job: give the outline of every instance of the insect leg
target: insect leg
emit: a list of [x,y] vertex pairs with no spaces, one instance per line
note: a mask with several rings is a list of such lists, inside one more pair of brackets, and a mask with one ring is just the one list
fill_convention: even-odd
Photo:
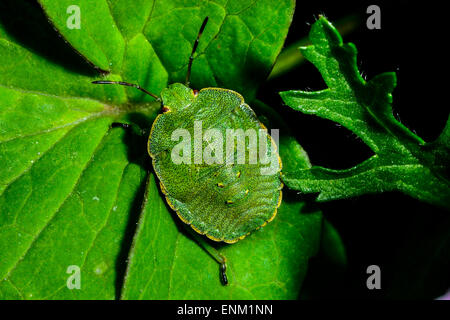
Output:
[[226,257],[221,254],[218,250],[211,245],[200,235],[192,230],[189,226],[185,225],[186,229],[191,234],[194,239],[200,246],[203,249],[220,265],[220,280],[223,286],[229,285],[228,284],[228,278],[226,274],[227,265],[226,264]]
[[223,260],[225,261],[221,264],[220,268],[221,282],[224,286],[228,285],[228,279],[226,273],[226,260]]
[[128,129],[132,127],[132,125],[127,123],[123,123],[115,122],[111,124],[112,129],[113,128],[120,127],[124,129]]
[[158,101],[162,100],[156,95],[150,92],[136,84],[129,83],[121,81],[117,81],[101,80],[95,80],[97,81],[92,81],[92,84],[117,84],[119,85],[133,87],[151,96],[157,100]]
[[136,135],[143,137],[147,137],[148,135],[148,130],[146,129],[141,129],[137,124],[133,124],[117,122],[113,122],[111,125],[111,128],[122,128]]

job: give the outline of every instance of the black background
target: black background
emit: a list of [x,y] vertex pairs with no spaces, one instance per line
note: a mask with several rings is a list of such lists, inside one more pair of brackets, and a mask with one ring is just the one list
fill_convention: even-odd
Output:
[[[346,272],[339,272],[322,263],[319,258],[313,260],[304,290],[310,298],[344,298],[409,299],[434,298],[444,293],[450,286],[449,272],[450,268],[450,220],[447,212],[399,193],[393,192],[379,195],[368,195],[353,199],[320,204],[325,216],[340,233],[347,250],[348,268]],[[396,71],[399,84],[393,93],[394,101],[393,110],[395,117],[426,141],[435,140],[444,127],[449,113],[449,105],[447,101],[448,53],[446,46],[448,40],[445,11],[441,6],[433,2],[391,1],[298,1],[292,25],[288,35],[286,45],[299,40],[308,34],[311,25],[319,14],[323,14],[332,22],[353,14],[361,23],[356,30],[343,37],[345,42],[353,42],[358,50],[358,67],[367,79],[385,71]],[[338,169],[349,168],[370,157],[373,152],[350,131],[330,121],[296,112],[283,105],[277,92],[294,89],[303,90],[307,88],[311,90],[324,89],[325,85],[318,72],[311,63],[306,62],[281,77],[269,81],[259,92],[258,97],[278,110],[296,131],[297,138],[308,153],[312,164]],[[366,286],[366,267],[372,264],[380,265],[381,271],[381,290],[368,290]],[[367,15],[366,10],[370,4],[377,4],[381,10],[381,30],[369,30],[366,26]]]

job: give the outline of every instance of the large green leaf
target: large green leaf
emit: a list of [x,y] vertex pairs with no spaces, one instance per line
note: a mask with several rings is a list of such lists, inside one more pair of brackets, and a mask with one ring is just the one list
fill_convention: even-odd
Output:
[[448,171],[448,165],[450,157],[449,138],[450,123],[448,123],[442,135],[436,142],[426,143],[395,119],[392,113],[392,92],[396,85],[396,73],[383,73],[366,82],[357,70],[356,49],[352,43],[344,44],[338,32],[324,17],[320,17],[313,25],[310,34],[312,45],[301,49],[304,56],[316,66],[329,88],[317,92],[287,91],[280,93],[285,103],[294,109],[305,113],[319,116],[339,123],[359,136],[373,151],[375,155],[355,167],[345,170],[333,170],[321,167],[313,167],[309,169],[300,168],[290,172],[285,172],[284,181],[291,188],[307,193],[318,193],[318,201],[324,201],[355,196],[368,193],[398,190],[418,199],[448,208],[450,207],[450,185]]
[[137,233],[131,255],[122,298],[127,299],[297,299],[300,286],[305,275],[309,258],[316,253],[318,247],[321,222],[321,215],[317,212],[308,212],[305,208],[305,203],[289,199],[284,201],[279,209],[276,219],[260,231],[251,235],[248,241],[241,241],[233,245],[227,245],[219,249],[228,261],[227,273],[230,284],[225,287],[220,284],[218,264],[184,231],[183,227],[163,201],[153,175],[151,176]]
[[[192,78],[192,86],[199,88],[209,86],[224,87],[241,92],[247,99],[252,98],[258,85],[267,77],[276,58],[282,47],[294,10],[294,0],[271,1],[267,0],[231,0],[210,1],[200,0],[188,2],[182,1],[152,1],[102,0],[93,2],[88,0],[39,0],[54,25],[70,44],[89,61],[102,70],[121,75],[127,82],[138,82],[156,94],[166,86],[168,77],[169,83],[185,81],[188,59],[199,28],[204,18],[209,15],[209,21],[201,40],[193,67]],[[81,17],[80,29],[71,29],[67,27],[67,8],[72,5],[80,7]]]
[[[171,81],[183,80],[187,59],[203,16],[211,16],[194,65],[193,84],[199,87],[219,85],[242,90],[250,98],[269,71],[281,47],[292,17],[293,5],[291,1],[273,3],[269,1],[229,2],[226,6],[208,2],[187,5],[172,1],[95,1],[41,1],[45,14],[39,6],[29,2],[7,0],[0,3],[0,206],[0,299],[101,299],[126,298],[204,298],[265,298],[296,298],[309,259],[317,250],[320,237],[321,215],[316,209],[306,209],[304,204],[291,196],[286,197],[274,222],[238,244],[221,248],[229,260],[230,287],[223,287],[219,281],[218,266],[192,239],[179,229],[180,223],[167,208],[157,189],[146,150],[146,138],[129,131],[111,126],[113,122],[124,121],[149,129],[160,105],[138,92],[118,86],[95,86],[89,82],[99,78],[98,69],[109,71],[108,79],[135,81],[157,93]],[[286,167],[308,166],[309,162],[303,150],[287,131],[282,131],[281,154]],[[81,12],[81,29],[66,29],[67,10],[68,5],[79,5]],[[81,289],[67,289],[68,267],[74,265],[81,268]],[[259,114],[276,127],[282,128],[268,108],[259,102],[254,102]],[[192,281],[192,291],[185,290],[187,281]],[[52,29],[57,28],[69,45]]]
[[[182,224],[164,202],[152,174],[150,178],[138,228],[130,255],[124,287],[121,294],[124,299],[294,299],[298,297],[300,287],[306,273],[309,258],[315,255],[319,247],[322,224],[322,215],[317,209],[309,207],[303,202],[299,202],[294,194],[285,193],[283,202],[274,221],[249,237],[249,241],[244,240],[232,245],[216,246],[228,259],[228,276],[231,284],[226,288],[220,285],[218,264],[187,234]],[[290,135],[288,130],[283,130],[280,134],[280,155],[286,164],[309,166],[309,161],[303,150]],[[254,101],[254,108],[262,118],[271,120],[264,123],[269,126],[283,127],[282,121],[270,108],[259,101]]]

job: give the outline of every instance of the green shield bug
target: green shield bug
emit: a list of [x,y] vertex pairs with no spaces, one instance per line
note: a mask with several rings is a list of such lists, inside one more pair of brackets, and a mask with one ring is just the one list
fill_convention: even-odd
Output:
[[205,88],[198,91],[190,88],[189,83],[193,57],[208,19],[204,19],[190,55],[185,84],[177,83],[172,84],[161,92],[161,98],[134,84],[115,81],[94,81],[95,84],[116,84],[134,87],[161,101],[163,113],[158,115],[153,123],[148,141],[148,152],[152,160],[153,168],[160,182],[160,187],[168,204],[177,214],[179,218],[196,232],[197,241],[220,263],[221,278],[222,284],[227,284],[225,258],[197,235],[204,235],[212,240],[233,244],[263,226],[274,218],[281,202],[283,185],[280,178],[281,161],[276,150],[276,144],[270,135],[240,94],[231,90],[219,88]]

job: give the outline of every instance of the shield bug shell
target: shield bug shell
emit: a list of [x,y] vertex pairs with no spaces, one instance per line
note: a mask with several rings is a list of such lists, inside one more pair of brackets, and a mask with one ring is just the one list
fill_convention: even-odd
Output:
[[[258,134],[265,148],[274,150],[274,144],[252,110],[244,101],[241,95],[233,91],[219,88],[204,88],[196,96],[191,89],[181,84],[175,83],[162,91],[162,101],[167,111],[157,117],[153,124],[148,143],[148,151],[153,160],[153,167],[160,181],[160,185],[168,204],[175,210],[182,221],[188,224],[197,232],[213,240],[234,243],[273,219],[281,200],[281,192],[282,184],[279,177],[281,165],[277,154],[276,163],[262,164],[259,160],[255,163],[237,163],[239,159],[233,159],[233,162],[224,156],[225,150],[230,146],[235,148],[237,140],[228,139],[231,133],[241,130],[248,133],[247,139],[251,133]],[[211,151],[204,136],[209,136],[208,130],[215,130],[214,138],[225,137],[222,141],[218,141],[213,151],[222,150],[217,163],[207,164],[205,159],[195,164],[195,157],[204,155]],[[185,150],[192,150],[190,157],[186,158],[186,163],[174,163],[174,154],[180,142],[174,140],[174,132],[179,129],[186,130],[181,143],[185,143]],[[270,165],[276,166],[270,174],[261,174]],[[204,137],[198,137],[199,124]],[[199,140],[203,140],[200,150],[196,144]],[[250,151],[246,152],[246,160],[250,160]],[[236,148],[231,155],[235,157]],[[245,141],[248,148],[250,141]]]
[[[213,240],[234,243],[273,219],[281,202],[283,185],[280,179],[281,161],[276,150],[276,144],[240,94],[231,90],[219,88],[205,88],[198,91],[189,88],[189,79],[193,58],[198,42],[207,22],[207,17],[200,29],[189,60],[186,84],[175,83],[162,90],[160,98],[137,85],[124,82],[104,81],[94,81],[98,84],[119,84],[134,87],[162,101],[162,112],[153,123],[148,141],[148,152],[151,157],[154,170],[159,179],[161,190],[169,205],[183,222],[191,226],[196,232]],[[261,149],[270,150],[270,161],[261,161]],[[244,162],[238,158],[239,148],[243,146]],[[181,161],[174,161],[174,157],[181,157]],[[228,139],[230,134],[240,133]],[[255,145],[254,133],[258,139]],[[197,130],[200,125],[200,136]],[[183,143],[180,148],[180,139]]]

